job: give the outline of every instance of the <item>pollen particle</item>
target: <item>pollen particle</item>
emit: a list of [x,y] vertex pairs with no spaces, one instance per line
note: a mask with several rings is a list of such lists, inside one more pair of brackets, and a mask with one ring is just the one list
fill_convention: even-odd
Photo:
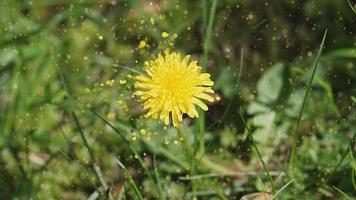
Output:
[[170,34],[166,32],[162,32],[161,36],[164,38],[167,38],[169,35]]
[[141,129],[140,131],[141,135],[146,135],[147,132],[146,129]]
[[119,83],[122,85],[126,84],[128,82],[124,79],[120,80],[119,79]]
[[121,100],[119,100],[116,102],[118,106],[124,105],[124,102]]
[[147,111],[144,117],[160,118],[167,126],[171,120],[176,128],[181,120],[182,122],[183,114],[187,114],[190,118],[199,117],[195,105],[197,105],[204,110],[208,110],[207,106],[201,99],[213,102],[214,98],[210,94],[214,93],[212,87],[214,83],[210,78],[210,74],[206,73],[201,73],[201,67],[197,65],[197,61],[189,61],[190,56],[185,56],[183,59],[180,53],[164,53],[166,54],[161,54],[154,60],[145,63],[145,75],[140,75],[135,77],[136,81],[135,86],[136,90],[134,95],[138,96],[143,103],[143,109]]
[[115,82],[115,80],[106,80],[105,83],[107,86],[113,86]]
[[138,48],[142,49],[142,48],[146,47],[146,41],[142,40],[141,40],[138,46]]
[[107,118],[110,120],[114,120],[116,116],[116,113],[114,112],[110,112],[107,114]]

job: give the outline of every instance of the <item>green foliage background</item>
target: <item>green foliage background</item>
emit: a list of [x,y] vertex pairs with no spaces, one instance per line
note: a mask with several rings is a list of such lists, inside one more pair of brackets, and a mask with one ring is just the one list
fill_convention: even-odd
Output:
[[[0,5],[0,199],[140,199],[141,195],[145,199],[238,199],[244,195],[257,192],[272,192],[271,185],[253,145],[255,143],[278,191],[285,186],[274,199],[353,199],[356,195],[356,162],[353,157],[355,153],[356,113],[356,69],[356,28],[355,2],[344,0],[282,0],[278,1],[248,0],[167,0],[163,1],[125,0],[35,0],[31,1],[1,0]],[[142,71],[143,63],[168,48],[191,55],[210,73],[215,81],[214,89],[221,100],[209,105],[209,111],[199,120],[186,119],[178,129],[165,127],[160,121],[143,118],[141,106],[133,96],[134,71]],[[299,127],[300,142],[295,140],[294,136],[300,110],[323,34],[327,28],[328,33]],[[293,143],[297,144],[296,160],[291,168],[287,166]],[[170,33],[167,38],[162,38],[162,32]]]

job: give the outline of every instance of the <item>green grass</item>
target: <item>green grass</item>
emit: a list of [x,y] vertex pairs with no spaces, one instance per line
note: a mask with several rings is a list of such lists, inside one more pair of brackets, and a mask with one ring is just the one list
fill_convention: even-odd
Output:
[[342,199],[350,200],[353,199],[344,192],[338,188],[334,186],[333,188],[340,193],[343,198]]
[[273,195],[275,193],[275,189],[274,182],[271,176],[266,164],[263,160],[262,155],[252,135],[252,131],[251,130],[246,123],[245,119],[243,117],[243,113],[240,113],[241,118],[244,125],[247,130],[248,138],[251,142],[255,150],[262,165],[267,177],[268,177],[272,190]]
[[133,189],[135,193],[136,194],[138,199],[143,200],[143,197],[138,187],[135,183],[133,179],[129,173],[126,167],[118,160],[117,161],[118,165],[122,168],[124,175],[128,180],[128,181],[130,185]]
[[353,12],[356,14],[356,10],[354,6],[351,2],[350,0],[346,0],[348,1],[348,4]]
[[298,143],[299,145],[300,137],[301,137],[300,134],[299,129],[303,114],[307,100],[308,96],[309,95],[316,71],[319,63],[319,59],[321,55],[322,51],[324,47],[325,41],[327,34],[327,30],[325,30],[319,49],[312,68],[313,70],[310,79],[309,79],[305,94],[303,100],[299,113],[297,122],[296,127],[293,133],[294,138],[293,139],[293,145],[291,150],[291,154],[289,164],[290,165],[289,169],[292,170],[293,170],[295,160],[297,159],[296,156],[296,150]]
[[[356,108],[355,93],[355,15],[354,2],[334,0],[293,1],[285,0],[273,2],[233,0],[169,1],[119,1],[35,0],[33,1],[0,1],[0,199],[198,199],[239,199],[244,196],[267,194],[274,199],[354,199],[356,195],[356,166],[354,157]],[[186,115],[180,127],[166,126],[159,120],[145,118],[141,103],[134,95],[135,76],[143,72],[144,62],[152,59],[167,48],[192,57],[213,80],[215,95],[220,97],[220,101],[208,103],[208,112],[199,111],[199,119],[190,119]],[[141,40],[146,42],[146,47],[138,48]],[[170,33],[168,38],[162,38],[162,32]]]
[[[202,67],[203,71],[205,71],[208,65],[209,53],[211,46],[212,41],[213,25],[216,11],[218,2],[218,0],[213,0],[211,4],[207,27],[204,38],[203,55],[202,63]],[[198,121],[199,125],[199,154],[202,155],[204,154],[205,150],[205,113],[203,112],[199,112],[200,117],[199,117]],[[206,7],[207,5],[206,6],[204,2],[203,6]],[[207,17],[203,16],[204,20]],[[205,10],[204,13],[206,12]]]

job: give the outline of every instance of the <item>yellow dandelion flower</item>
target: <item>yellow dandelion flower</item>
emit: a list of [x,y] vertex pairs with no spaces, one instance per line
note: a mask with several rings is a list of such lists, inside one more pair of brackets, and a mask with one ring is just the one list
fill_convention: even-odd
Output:
[[135,77],[136,79],[135,87],[136,87],[135,95],[140,97],[140,99],[143,103],[143,107],[147,112],[145,117],[159,118],[168,125],[172,119],[174,127],[178,126],[178,123],[182,121],[183,114],[188,114],[191,118],[198,117],[198,113],[195,107],[197,105],[204,110],[208,110],[207,106],[201,99],[212,102],[215,100],[210,94],[214,93],[212,87],[214,83],[210,78],[210,74],[206,73],[201,73],[201,67],[197,65],[197,61],[189,61],[190,56],[189,55],[182,58],[181,53],[167,53],[163,55],[160,54],[156,59],[145,63],[145,75],[140,75]]

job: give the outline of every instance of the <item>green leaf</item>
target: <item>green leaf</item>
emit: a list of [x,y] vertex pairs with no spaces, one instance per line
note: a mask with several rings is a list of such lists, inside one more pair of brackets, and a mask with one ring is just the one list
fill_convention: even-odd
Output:
[[8,50],[10,49],[5,49],[1,51],[0,52],[0,66],[5,66],[14,61],[17,57],[16,50],[14,49]]
[[333,59],[340,58],[344,58],[355,59],[356,57],[356,48],[341,48],[343,49],[338,49],[333,51],[327,55],[327,58]]
[[257,90],[258,100],[268,105],[275,104],[273,105],[279,104],[286,100],[286,99],[289,95],[290,91],[290,85],[288,80],[289,76],[289,69],[282,64],[283,63],[277,63],[267,70],[267,71],[260,79],[257,84]]
[[224,67],[221,71],[215,82],[215,84],[214,88],[217,90],[221,90],[224,96],[228,98],[232,98],[237,92],[238,74],[238,68],[236,67],[232,67],[228,66],[230,67]]
[[351,97],[351,101],[352,99],[353,103],[356,103],[356,97],[352,96]]

